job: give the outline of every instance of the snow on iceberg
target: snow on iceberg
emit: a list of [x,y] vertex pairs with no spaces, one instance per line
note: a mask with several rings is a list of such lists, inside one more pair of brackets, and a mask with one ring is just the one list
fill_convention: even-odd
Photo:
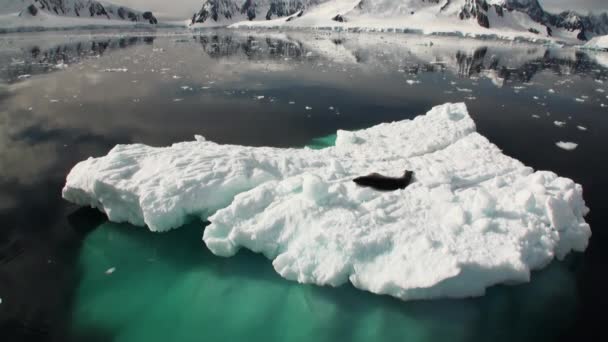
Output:
[[[544,267],[555,257],[561,259],[572,250],[584,251],[592,232],[583,217],[588,211],[582,197],[582,186],[551,172],[535,171],[503,153],[478,132],[464,104],[442,104],[412,120],[383,124],[356,132],[338,131],[335,146],[319,150],[218,145],[197,135],[196,141],[179,143],[161,149],[138,144],[116,146],[105,157],[88,159],[76,165],[67,177],[62,197],[77,204],[93,206],[105,212],[112,221],[146,225],[153,231],[163,231],[181,226],[190,216],[208,217],[210,225],[205,228],[203,241],[215,255],[233,256],[242,246],[272,259],[275,270],[285,278],[303,283],[338,286],[349,281],[358,288],[407,300],[443,297],[465,297],[482,295],[487,287],[495,284],[529,281],[531,271]],[[354,177],[372,172],[398,176],[406,169],[415,171],[414,182],[404,190],[381,192],[358,187],[351,181]]]

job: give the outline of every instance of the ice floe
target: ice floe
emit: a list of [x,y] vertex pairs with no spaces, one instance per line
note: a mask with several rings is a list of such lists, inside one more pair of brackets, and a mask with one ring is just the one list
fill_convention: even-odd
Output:
[[[116,146],[104,157],[88,159],[77,164],[67,177],[62,196],[73,203],[95,207],[106,213],[110,221],[127,222],[159,232],[179,227],[193,217],[207,218],[211,224],[204,231],[203,242],[217,256],[232,256],[241,248],[246,248],[270,258],[275,269],[282,277],[302,283],[337,286],[350,281],[357,288],[406,300],[483,295],[487,287],[499,283],[529,282],[531,271],[545,266],[555,257],[561,259],[571,251],[585,251],[591,231],[583,217],[589,212],[582,198],[582,187],[571,180],[546,171],[534,171],[520,162],[501,153],[500,149],[478,133],[463,103],[441,105],[414,119],[382,124],[360,131],[338,131],[335,146],[320,150],[220,145],[197,135],[195,141],[178,143],[162,148],[137,144]],[[372,172],[397,176],[407,169],[415,172],[414,182],[403,190],[383,192],[357,187],[352,178]]]
[[570,151],[576,149],[578,145],[577,143],[560,141],[556,143],[556,147],[557,146],[562,149]]

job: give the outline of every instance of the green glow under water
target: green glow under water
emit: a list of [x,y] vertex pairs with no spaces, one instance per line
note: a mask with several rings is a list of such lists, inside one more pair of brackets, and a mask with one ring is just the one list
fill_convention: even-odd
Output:
[[[76,337],[109,341],[334,341],[449,341],[528,340],[558,336],[575,319],[576,293],[572,276],[564,263],[554,263],[544,271],[534,274],[532,283],[515,286],[500,286],[491,288],[486,296],[474,299],[403,302],[389,297],[373,295],[356,289],[349,285],[336,288],[301,285],[282,279],[275,273],[269,260],[244,250],[231,258],[223,258],[212,255],[201,241],[203,223],[198,222],[164,234],[152,233],[145,229],[124,224],[104,223],[88,235],[82,247],[79,262],[81,277],[73,308],[72,329]],[[105,274],[110,268],[116,268],[112,274]]]

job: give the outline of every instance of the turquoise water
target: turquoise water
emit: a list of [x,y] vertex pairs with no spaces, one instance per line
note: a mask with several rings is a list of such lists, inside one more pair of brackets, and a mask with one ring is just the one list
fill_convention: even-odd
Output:
[[[573,280],[567,266],[576,261],[556,262],[546,269],[534,274],[532,283],[515,286],[499,286],[490,289],[485,297],[475,299],[404,302],[389,297],[373,295],[347,285],[335,288],[296,284],[281,278],[275,273],[270,262],[262,256],[243,250],[231,258],[216,257],[207,250],[201,240],[204,223],[198,222],[164,234],[152,233],[143,228],[123,224],[103,223],[90,233],[82,245],[78,266],[81,277],[73,307],[72,330],[78,338],[111,341],[335,341],[448,341],[528,340],[559,336],[573,321],[577,297]],[[114,273],[105,273],[113,267]]]
[[[558,337],[573,321],[576,310],[577,295],[573,276],[567,266],[577,261],[555,262],[548,268],[534,274],[533,283],[514,286],[498,286],[489,290],[486,296],[474,299],[403,302],[390,297],[374,295],[347,285],[336,288],[297,284],[281,278],[275,272],[269,259],[243,249],[233,258],[223,258],[212,255],[201,240],[206,222],[194,222],[168,233],[153,233],[144,228],[105,222],[92,231],[84,241],[79,258],[80,285],[77,290],[73,312],[73,333],[79,339],[101,339],[115,341],[363,341],[463,341],[480,340],[517,341]],[[317,149],[333,146],[336,136],[330,135],[312,140],[308,147]]]

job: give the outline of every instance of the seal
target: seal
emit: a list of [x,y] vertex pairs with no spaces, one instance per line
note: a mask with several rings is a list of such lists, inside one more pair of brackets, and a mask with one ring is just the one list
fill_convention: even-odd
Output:
[[413,171],[406,170],[402,177],[390,177],[386,176],[376,173],[372,173],[368,175],[355,178],[353,180],[357,185],[365,187],[370,187],[376,189],[376,190],[389,191],[406,188],[410,183],[413,175]]

